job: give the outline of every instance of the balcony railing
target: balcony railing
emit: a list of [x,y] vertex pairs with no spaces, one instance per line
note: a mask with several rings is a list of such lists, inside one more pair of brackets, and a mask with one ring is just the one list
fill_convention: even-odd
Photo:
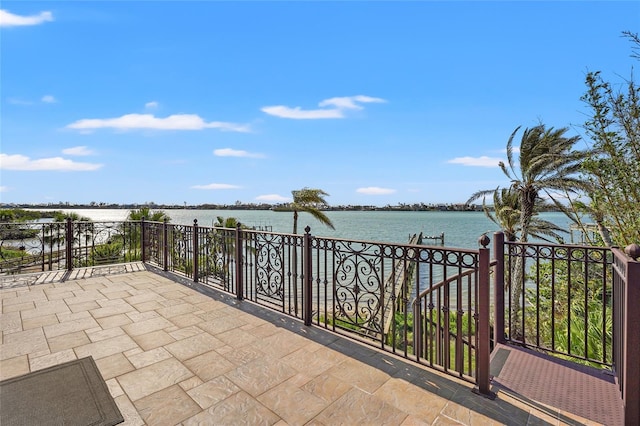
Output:
[[[639,423],[640,381],[640,310],[635,306],[640,298],[640,264],[620,250],[596,247],[505,242],[501,233],[494,234],[493,257],[490,261],[487,237],[480,240],[483,247],[476,250],[453,249],[412,243],[400,244],[315,237],[308,227],[302,235],[267,232],[241,228],[216,228],[155,222],[68,222],[60,223],[0,224],[0,273],[11,274],[141,261],[297,318],[309,325],[322,327],[476,384],[480,393],[489,394],[489,354],[491,341],[523,345],[612,370],[616,376],[630,424]],[[490,299],[491,281],[493,285],[493,304]]]

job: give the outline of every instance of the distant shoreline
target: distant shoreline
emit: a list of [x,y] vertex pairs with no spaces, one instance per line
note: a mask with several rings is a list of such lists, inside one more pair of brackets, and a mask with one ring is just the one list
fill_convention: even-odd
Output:
[[[204,204],[200,205],[136,204],[76,204],[57,203],[53,204],[3,204],[0,208],[5,209],[26,209],[47,210],[70,209],[114,209],[131,210],[145,207],[155,210],[249,210],[283,212],[289,212],[293,211],[288,204],[241,204],[226,205]],[[318,209],[324,211],[396,211],[400,212],[417,211],[439,211],[462,212],[483,212],[482,205],[470,204],[432,204],[417,203],[413,204],[403,204],[391,206],[350,205],[326,206]],[[554,206],[548,206],[544,211],[551,212],[560,211]],[[489,210],[493,210],[492,206],[488,206]]]

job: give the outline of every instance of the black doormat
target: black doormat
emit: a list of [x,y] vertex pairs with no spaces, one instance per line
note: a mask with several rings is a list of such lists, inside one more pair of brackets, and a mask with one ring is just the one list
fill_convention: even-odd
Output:
[[92,357],[81,359],[54,366],[0,382],[0,422],[1,426],[26,425],[110,426],[122,423],[124,420],[103,379]]

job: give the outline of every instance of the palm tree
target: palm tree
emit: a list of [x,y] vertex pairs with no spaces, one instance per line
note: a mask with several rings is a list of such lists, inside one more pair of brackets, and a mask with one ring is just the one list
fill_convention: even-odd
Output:
[[[499,187],[494,190],[489,190],[479,191],[472,195],[467,202],[467,205],[480,198],[483,200],[483,210],[486,216],[499,227],[504,232],[506,241],[515,242],[518,238],[518,234],[520,231],[520,218],[521,214],[519,194],[510,188],[501,188]],[[553,239],[557,242],[563,239],[560,233],[566,233],[567,231],[551,222],[538,218],[537,214],[545,205],[544,201],[539,198],[536,203],[534,216],[531,220],[529,232],[532,237],[549,242]],[[493,194],[493,211],[486,205],[486,196]]]
[[144,219],[148,221],[161,222],[165,220],[170,221],[171,219],[165,212],[161,210],[157,210],[153,211],[148,207],[141,207],[140,209],[136,209],[130,210],[129,214],[127,219],[133,221],[138,221]]
[[500,162],[499,166],[503,172],[511,181],[510,189],[518,194],[520,206],[520,242],[527,242],[532,230],[532,221],[536,213],[536,208],[543,193],[548,197],[556,202],[552,192],[558,191],[573,193],[586,188],[586,182],[580,178],[581,163],[586,155],[586,151],[574,151],[573,147],[580,137],[564,137],[567,127],[556,130],[552,128],[547,129],[541,124],[530,129],[525,129],[521,138],[518,162],[514,161],[513,148],[513,141],[520,127],[516,128],[509,138],[507,145],[507,164]]
[[335,228],[331,220],[319,208],[327,204],[327,203],[324,197],[330,195],[321,189],[311,189],[306,187],[302,189],[292,191],[293,201],[290,205],[290,207],[293,211],[293,233],[297,235],[297,227],[299,212],[306,212],[311,214],[315,219],[334,230]]
[[[507,164],[500,161],[499,165],[504,174],[511,180],[509,189],[500,189],[479,191],[471,196],[470,201],[493,194],[496,213],[494,218],[490,217],[504,229],[508,240],[514,240],[519,231],[519,242],[527,242],[529,237],[554,236],[558,237],[557,231],[562,231],[556,226],[535,217],[543,204],[542,193],[559,205],[552,192],[574,193],[587,187],[586,181],[580,179],[581,162],[587,155],[587,151],[574,151],[573,148],[580,136],[570,138],[563,136],[569,128],[553,129],[540,124],[523,132],[521,139],[519,156],[516,162],[514,155],[513,142],[520,126],[513,131],[507,143]],[[515,320],[510,334],[517,340],[522,336],[523,326],[520,322],[524,282],[522,273],[524,259],[518,256],[509,275],[511,283],[511,315]],[[489,212],[485,204],[485,213]]]
[[225,218],[221,216],[217,216],[216,221],[213,225],[214,229],[215,227],[222,228],[231,228],[235,229],[237,226],[239,222],[236,217],[229,217]]

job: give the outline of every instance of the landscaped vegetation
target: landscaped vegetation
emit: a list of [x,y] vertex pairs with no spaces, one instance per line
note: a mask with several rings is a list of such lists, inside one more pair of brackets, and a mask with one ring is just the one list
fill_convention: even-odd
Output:
[[[513,142],[519,127],[512,133],[507,142],[507,163],[500,163],[501,169],[511,182],[510,187],[478,191],[471,196],[469,203],[482,198],[487,216],[502,228],[508,241],[527,242],[530,237],[562,241],[561,230],[539,219],[538,215],[545,203],[552,202],[570,217],[574,224],[581,228],[589,244],[621,247],[640,241],[640,88],[631,77],[624,82],[624,90],[615,90],[618,85],[606,82],[598,71],[586,75],[587,91],[582,98],[590,111],[583,126],[586,140],[578,136],[566,137],[568,127],[556,130],[542,124],[522,131],[517,158]],[[567,353],[581,353],[584,357],[597,359],[611,344],[611,299],[609,294],[604,294],[601,279],[605,271],[570,271],[574,266],[561,261],[532,265],[529,274],[538,286],[535,294],[523,288],[526,283],[524,257],[518,256],[505,273],[511,290],[511,337],[523,341],[525,335],[538,336],[548,345]],[[640,59],[640,39],[637,34],[624,32],[632,43],[633,56]],[[530,323],[522,324],[521,309],[537,311],[524,313],[526,318],[539,318],[534,332]],[[596,223],[598,233],[595,238],[587,229],[587,223]],[[486,199],[491,195],[494,209],[488,209]],[[585,282],[579,281],[582,276],[593,277]],[[580,142],[586,142],[587,148],[581,148]]]

